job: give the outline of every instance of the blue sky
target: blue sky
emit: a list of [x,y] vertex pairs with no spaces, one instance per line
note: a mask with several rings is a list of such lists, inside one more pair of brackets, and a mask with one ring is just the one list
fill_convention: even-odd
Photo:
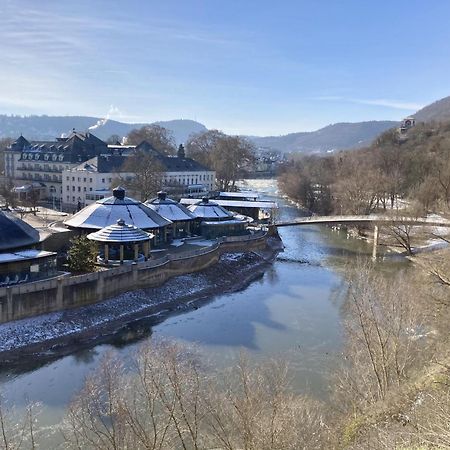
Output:
[[450,94],[450,1],[442,0],[377,1],[351,0],[270,1],[260,0],[163,0],[0,0],[0,113],[15,114],[81,115],[106,116],[128,122],[145,122],[181,118],[198,120],[210,128],[217,128],[229,133],[265,135],[317,129],[330,123],[349,121],[400,119],[424,105]]

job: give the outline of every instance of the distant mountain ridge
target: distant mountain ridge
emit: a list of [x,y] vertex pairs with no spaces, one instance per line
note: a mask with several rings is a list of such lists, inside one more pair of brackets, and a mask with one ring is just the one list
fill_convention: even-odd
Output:
[[268,148],[285,152],[320,153],[343,149],[359,148],[368,145],[380,134],[388,129],[398,126],[400,122],[390,121],[371,121],[367,122],[347,123],[340,123],[332,124],[313,132],[301,132],[278,136],[257,137],[253,136],[248,137],[259,147]]
[[[257,147],[281,151],[281,152],[324,153],[336,150],[360,148],[371,144],[376,137],[388,129],[399,126],[399,122],[393,121],[366,121],[353,123],[338,123],[332,124],[315,131],[294,133],[278,136],[247,136]],[[125,136],[133,129],[148,125],[143,123],[125,123],[113,120],[104,121],[100,118],[84,116],[16,116],[0,115],[0,138],[5,137],[17,138],[22,133],[27,139],[38,140],[53,139],[64,133],[68,133],[74,128],[78,131],[85,131],[91,128],[92,133],[104,140],[113,135]],[[160,121],[155,123],[164,127],[173,132],[177,144],[186,142],[191,134],[207,131],[206,126],[193,120],[181,119],[183,120]],[[450,121],[450,95],[423,108],[413,115],[418,122],[441,121]],[[100,124],[92,129],[98,123]]]
[[[34,140],[51,140],[64,134],[67,134],[74,128],[78,131],[84,132],[91,128],[91,132],[104,141],[113,135],[125,136],[132,130],[149,124],[141,123],[125,123],[113,120],[107,120],[102,124],[97,126],[95,125],[103,119],[97,117],[81,116],[16,116],[0,115],[0,138],[7,137],[15,138],[23,134],[27,139]],[[185,142],[191,134],[206,131],[208,130],[204,125],[196,121],[180,119],[181,120],[160,121],[155,123],[164,127],[172,131],[177,144]]]

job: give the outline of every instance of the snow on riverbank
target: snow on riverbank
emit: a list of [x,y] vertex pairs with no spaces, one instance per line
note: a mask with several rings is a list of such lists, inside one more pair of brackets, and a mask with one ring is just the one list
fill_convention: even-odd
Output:
[[243,274],[252,272],[253,268],[264,264],[265,260],[254,253],[223,254],[219,262],[220,268],[214,266],[202,272],[179,276],[169,280],[162,286],[155,288],[141,289],[123,294],[112,299],[95,304],[71,310],[43,315],[33,318],[21,320],[0,325],[0,352],[8,352],[21,349],[32,345],[63,338],[77,337],[83,333],[98,329],[115,322],[118,329],[140,313],[144,316],[147,311],[149,316],[158,314],[163,311],[172,310],[201,296],[210,295],[223,291],[227,287],[237,285]]

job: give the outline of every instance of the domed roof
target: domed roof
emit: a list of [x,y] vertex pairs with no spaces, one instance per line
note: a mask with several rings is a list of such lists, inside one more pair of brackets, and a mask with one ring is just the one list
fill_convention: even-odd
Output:
[[34,228],[22,220],[7,211],[0,211],[0,251],[4,251],[17,248],[31,246],[39,242],[39,232]]
[[195,216],[183,205],[167,197],[167,193],[160,191],[162,192],[158,192],[158,197],[148,201],[144,203],[160,215],[165,218],[172,221],[185,221],[194,220]]
[[69,219],[64,222],[67,226],[72,228],[91,229],[98,230],[108,226],[116,224],[119,219],[124,219],[130,224],[142,229],[153,229],[163,227],[168,225],[172,222],[163,217],[152,209],[141,202],[125,196],[125,190],[120,187],[113,190],[113,196],[98,201],[84,208]]
[[132,243],[150,240],[154,235],[146,232],[135,226],[127,224],[123,219],[119,219],[116,224],[105,227],[96,232],[90,233],[87,237],[88,239],[99,242],[112,243]]
[[233,214],[221,206],[205,197],[199,202],[195,204],[188,207],[188,210],[193,213],[196,218],[208,220],[221,220],[233,218]]

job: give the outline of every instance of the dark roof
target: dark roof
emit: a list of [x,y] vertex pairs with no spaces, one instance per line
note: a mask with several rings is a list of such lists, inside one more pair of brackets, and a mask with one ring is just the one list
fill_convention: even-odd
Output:
[[[73,163],[82,162],[100,154],[108,152],[107,144],[89,132],[85,133],[81,133],[73,131],[69,136],[58,138],[53,141],[27,141],[22,135],[11,145],[10,149],[14,151],[19,151],[23,153],[20,160],[29,160],[28,154],[34,155],[39,154],[38,161],[44,161],[44,155],[48,155],[48,159],[49,163],[56,162],[68,162]],[[53,155],[57,155],[58,159],[52,160]],[[61,154],[63,159],[58,158]],[[34,156],[32,161],[36,161]]]
[[0,251],[5,251],[13,249],[31,246],[39,242],[39,232],[34,228],[22,220],[7,211],[0,211]]

